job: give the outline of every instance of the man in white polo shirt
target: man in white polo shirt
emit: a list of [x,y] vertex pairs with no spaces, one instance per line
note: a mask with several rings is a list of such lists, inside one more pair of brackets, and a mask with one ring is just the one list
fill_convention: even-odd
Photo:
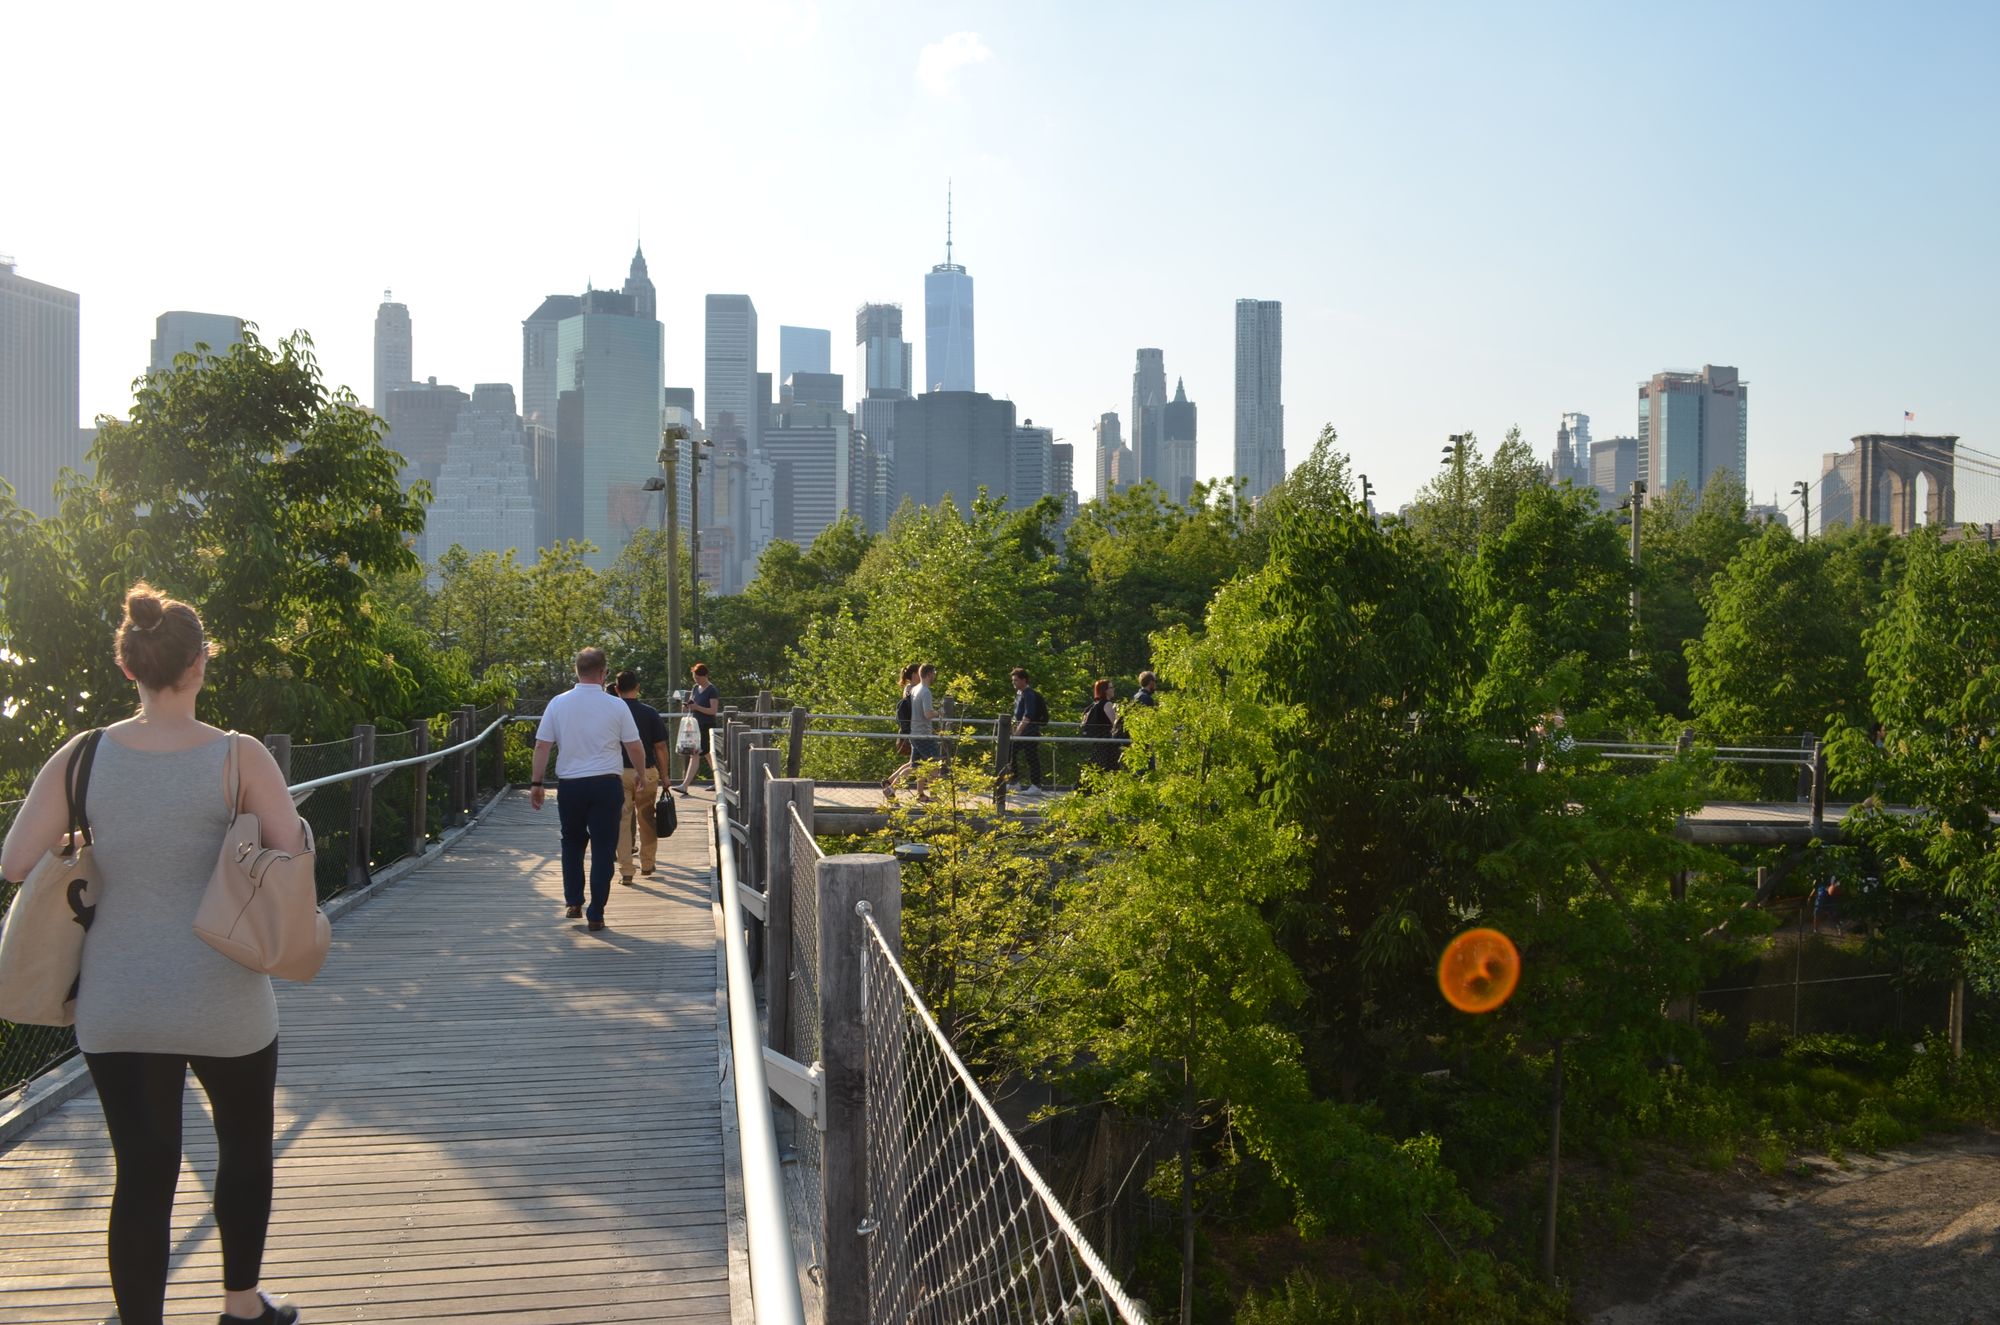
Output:
[[[605,929],[604,914],[616,865],[616,841],[625,795],[620,747],[633,767],[643,767],[644,755],[631,707],[604,688],[607,660],[602,649],[589,647],[577,654],[575,687],[550,701],[538,726],[532,769],[530,803],[538,811],[544,804],[544,777],[552,745],[559,750],[556,765],[566,917],[586,919],[591,932]],[[584,856],[587,845],[591,854],[589,911],[584,910]]]

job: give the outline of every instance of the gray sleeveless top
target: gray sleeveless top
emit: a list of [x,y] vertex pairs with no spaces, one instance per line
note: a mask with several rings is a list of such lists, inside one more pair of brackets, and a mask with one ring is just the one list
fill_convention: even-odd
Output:
[[86,800],[99,872],[97,909],[83,946],[75,1028],[81,1048],[90,1053],[145,1052],[232,1058],[260,1051],[278,1035],[277,1011],[270,980],[214,950],[194,934],[192,925],[232,816],[224,800],[222,776],[227,747],[223,738],[184,752],[151,752],[129,749],[108,734],[99,742]]

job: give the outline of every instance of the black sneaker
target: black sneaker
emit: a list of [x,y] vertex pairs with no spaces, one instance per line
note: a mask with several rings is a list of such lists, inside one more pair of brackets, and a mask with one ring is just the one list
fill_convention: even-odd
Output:
[[246,1318],[224,1313],[219,1316],[218,1325],[295,1325],[301,1318],[298,1308],[289,1304],[282,1304],[274,1300],[267,1294],[259,1290],[259,1297],[265,1307],[260,1315]]

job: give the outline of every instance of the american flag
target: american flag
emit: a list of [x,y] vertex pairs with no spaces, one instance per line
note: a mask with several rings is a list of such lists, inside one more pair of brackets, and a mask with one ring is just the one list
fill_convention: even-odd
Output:
[[1914,412],[1907,410],[1903,412],[1903,418],[1905,422],[1914,422],[1915,416]]

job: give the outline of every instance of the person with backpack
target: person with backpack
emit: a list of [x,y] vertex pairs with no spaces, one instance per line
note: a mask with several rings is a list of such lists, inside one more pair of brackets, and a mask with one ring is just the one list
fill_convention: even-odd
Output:
[[[1082,716],[1079,735],[1094,741],[1085,748],[1085,763],[1101,770],[1110,770],[1118,767],[1120,747],[1113,738],[1119,730],[1117,712],[1112,683],[1107,679],[1100,679],[1094,683],[1092,701]],[[1079,785],[1084,781],[1080,776]]]
[[918,683],[920,666],[913,662],[903,668],[900,677],[900,696],[895,712],[898,736],[895,746],[897,752],[905,761],[885,779],[881,786],[886,800],[894,800],[896,788],[902,779],[916,771],[917,762],[911,739],[913,711],[914,707],[912,695]]
[[[1047,789],[1043,784],[1044,775],[1038,741],[1031,739],[1041,732],[1049,717],[1046,701],[1032,685],[1029,672],[1024,667],[1015,667],[1010,674],[1016,695],[1012,716],[1012,768],[1017,786],[1023,795],[1045,793]],[[1021,766],[1025,756],[1029,775],[1026,782],[1021,781]]]

